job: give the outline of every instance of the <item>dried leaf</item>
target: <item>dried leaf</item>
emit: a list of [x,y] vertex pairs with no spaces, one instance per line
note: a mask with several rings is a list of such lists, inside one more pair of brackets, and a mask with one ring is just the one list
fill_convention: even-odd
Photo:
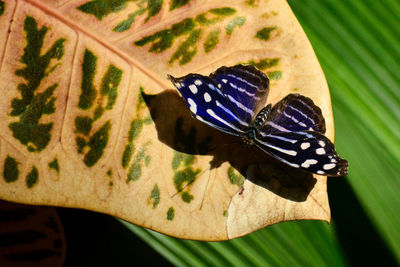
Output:
[[315,176],[291,169],[255,150],[242,148],[236,139],[214,130],[191,117],[186,105],[167,80],[166,75],[180,76],[192,72],[207,74],[221,66],[242,63],[253,64],[269,75],[271,82],[268,103],[275,103],[292,91],[310,97],[321,108],[327,124],[327,136],[333,139],[333,121],[327,84],[312,48],[286,2],[278,0],[262,1],[195,1],[127,1],[92,0],[86,1],[46,0],[0,1],[0,53],[2,57],[0,78],[0,118],[3,122],[0,127],[0,164],[2,171],[0,198],[17,202],[84,208],[107,213],[148,228],[177,237],[204,240],[223,240],[237,237],[274,223],[289,220],[308,219],[331,220],[326,190],[326,177]]

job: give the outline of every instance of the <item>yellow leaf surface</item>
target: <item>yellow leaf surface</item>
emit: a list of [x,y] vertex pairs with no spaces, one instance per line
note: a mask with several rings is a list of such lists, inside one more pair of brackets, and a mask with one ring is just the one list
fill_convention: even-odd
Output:
[[2,95],[0,99],[0,198],[11,201],[88,209],[110,214],[142,226],[176,237],[201,240],[224,240],[241,236],[271,224],[289,220],[310,219],[331,220],[326,188],[326,177],[308,174],[290,168],[251,148],[243,148],[236,139],[214,130],[191,117],[183,100],[167,79],[167,74],[180,77],[188,73],[208,74],[219,67],[241,63],[254,65],[266,73],[271,81],[268,103],[275,103],[290,93],[299,93],[311,98],[321,109],[326,121],[328,139],[333,139],[333,121],[328,87],[319,64],[307,38],[286,2],[281,0],[198,1],[194,0],[119,1],[101,0],[72,1],[60,0],[0,1],[0,54],[1,58],[0,87]]

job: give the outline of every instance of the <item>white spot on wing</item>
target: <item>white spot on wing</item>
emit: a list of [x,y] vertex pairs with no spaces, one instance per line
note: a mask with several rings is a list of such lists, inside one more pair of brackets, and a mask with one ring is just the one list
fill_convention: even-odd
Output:
[[197,89],[196,85],[192,84],[188,86],[190,87],[189,88],[192,93],[195,94],[198,92],[198,87]]
[[237,76],[230,74],[226,75],[234,78],[252,87],[256,89],[257,89],[259,88],[255,85]]
[[321,174],[321,175],[325,174],[325,172],[320,170],[319,171],[318,169],[317,174]]
[[201,80],[195,80],[194,84],[195,82],[195,84],[201,86],[199,85],[203,85],[202,84]]
[[324,170],[328,170],[332,169],[337,165],[333,163],[328,163],[330,164],[324,164],[323,167]]
[[283,132],[289,132],[287,129],[271,121],[267,122],[267,124],[276,129]]
[[326,153],[324,148],[318,148],[317,150],[316,148],[316,153],[319,155],[324,155]]
[[289,108],[297,112],[303,116],[305,118],[309,120],[314,124],[315,124],[315,121],[311,118],[309,117],[300,110],[292,106],[287,106],[287,108]]
[[318,142],[321,147],[325,147],[325,142],[321,140],[321,141]]
[[187,99],[187,100],[190,106],[191,107],[189,107],[192,112],[192,113],[196,114],[197,112],[197,106],[195,102],[190,98]]
[[216,115],[214,111],[210,109],[207,109],[206,112],[215,119],[219,121],[229,127],[239,132],[243,132],[242,131],[231,124],[227,122],[223,119]]
[[318,163],[318,161],[314,159],[309,159],[305,161],[300,165],[304,168],[309,168],[311,164],[312,165]]
[[293,150],[289,150],[278,147],[270,144],[271,143],[266,142],[262,142],[258,139],[256,139],[257,141],[266,146],[282,153],[292,156],[296,156],[297,154],[297,152]]
[[205,94],[204,92],[204,99],[207,103],[211,101],[212,100],[210,95],[206,92]]
[[227,83],[227,79],[223,79],[221,80],[223,83]]
[[266,135],[271,138],[273,138],[278,139],[283,141],[292,143],[293,144],[297,142],[296,140],[290,139],[282,136],[278,136],[270,134]]
[[300,147],[301,147],[302,150],[304,150],[310,147],[310,143],[306,142],[305,142],[303,143],[302,143]]
[[232,102],[239,108],[248,113],[251,115],[255,114],[254,113],[251,109],[248,108],[238,101],[233,97],[230,95],[226,95],[229,99]]
[[230,82],[231,83],[229,83],[231,87],[236,89],[240,92],[245,93],[249,96],[254,97],[255,95],[255,93],[251,93],[247,91],[246,90],[246,89],[239,87],[234,84]]
[[241,124],[245,126],[246,127],[248,127],[248,123],[247,123],[243,121],[234,114],[227,108],[224,106],[217,100],[216,103],[216,105],[222,109],[223,111],[227,113],[231,116],[237,121]]

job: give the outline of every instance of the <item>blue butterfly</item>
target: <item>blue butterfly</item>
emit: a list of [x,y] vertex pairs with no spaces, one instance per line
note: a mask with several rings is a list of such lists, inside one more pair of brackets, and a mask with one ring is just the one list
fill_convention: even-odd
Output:
[[337,176],[347,175],[348,162],[338,156],[332,143],[325,135],[325,122],[320,108],[314,104],[310,98],[297,94],[290,94],[275,105],[265,105],[269,90],[269,79],[264,73],[249,65],[236,65],[231,67],[224,66],[207,76],[196,74],[191,74],[178,78],[168,75],[169,78],[185,100],[193,116],[204,123],[223,132],[240,137],[246,145],[254,145],[271,156],[293,167],[303,169],[320,175]]

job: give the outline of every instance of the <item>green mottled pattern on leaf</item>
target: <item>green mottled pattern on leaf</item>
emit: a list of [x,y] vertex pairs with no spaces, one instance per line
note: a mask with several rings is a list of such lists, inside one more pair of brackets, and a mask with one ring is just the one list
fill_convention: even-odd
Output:
[[185,5],[189,2],[191,1],[189,0],[170,0],[171,2],[169,10],[171,11],[177,8],[179,8]]
[[[90,110],[96,102],[96,106],[94,108],[93,115],[77,116],[75,119],[75,127],[77,151],[79,154],[83,153],[85,147],[89,147],[89,151],[84,155],[84,163],[89,167],[93,166],[101,157],[108,142],[111,128],[111,121],[104,122],[102,126],[94,133],[90,135],[91,131],[93,130],[95,121],[101,118],[106,111],[112,109],[116,101],[118,94],[118,88],[122,79],[123,71],[112,64],[109,65],[105,74],[103,75],[98,95],[97,90],[93,83],[97,67],[97,56],[88,49],[85,49],[82,66],[82,73],[81,92],[79,99],[78,107],[83,110]],[[97,96],[101,97],[100,101],[95,102]],[[106,101],[103,101],[105,97]]]
[[261,29],[256,33],[255,37],[261,40],[267,41],[270,37],[270,33],[278,28],[275,26],[271,26],[273,27],[265,27]]
[[224,16],[230,16],[236,13],[236,10],[232,8],[228,7],[223,7],[225,8],[218,8],[210,9],[209,12],[217,15]]
[[32,188],[37,183],[39,176],[39,174],[37,169],[34,165],[31,170],[26,177],[26,184],[28,188]]
[[245,24],[246,18],[242,16],[237,16],[228,23],[225,28],[226,32],[227,35],[231,35],[236,27],[239,27]]
[[277,80],[281,79],[282,75],[282,71],[271,71],[273,72],[268,72],[267,75],[269,79],[273,80]]
[[92,125],[93,121],[90,117],[86,116],[79,116],[75,118],[76,133],[83,133],[81,134],[87,135],[89,134],[92,128]]
[[152,190],[150,197],[150,199],[153,199],[153,204],[152,202],[153,208],[154,209],[155,209],[159,203],[160,201],[160,192],[157,184],[155,184]]
[[106,96],[107,96],[107,104],[104,109],[112,109],[116,101],[117,95],[117,90],[122,78],[122,70],[118,69],[117,67],[111,64],[109,66],[107,71],[103,78],[101,86],[101,95]]
[[[146,22],[152,17],[158,14],[161,9],[163,4],[163,0],[144,0],[140,1],[134,0],[94,0],[86,3],[78,7],[78,10],[88,14],[94,15],[97,19],[101,20],[105,17],[110,14],[119,12],[127,8],[129,2],[134,2],[139,9],[127,16],[129,17],[116,25],[113,30],[116,32],[121,32],[127,30],[131,27],[135,20],[136,16],[143,14],[147,9],[147,16],[144,22]],[[147,7],[144,7],[144,3],[147,3]]]
[[61,38],[56,41],[45,54],[40,55],[43,45],[45,36],[49,28],[44,26],[38,30],[36,19],[27,15],[24,22],[24,30],[26,34],[27,44],[21,57],[20,62],[26,65],[26,67],[15,71],[15,75],[23,78],[27,81],[18,85],[17,90],[21,93],[21,98],[14,98],[11,103],[12,109],[10,115],[19,117],[19,121],[10,123],[9,127],[12,131],[14,137],[27,147],[28,151],[33,152],[42,150],[47,146],[50,141],[51,136],[50,132],[53,126],[53,122],[45,123],[40,123],[41,116],[55,113],[55,98],[53,94],[58,85],[57,83],[52,84],[40,93],[34,93],[38,90],[42,80],[50,74],[59,65],[56,64],[49,68],[52,59],[60,60],[64,54],[64,45],[65,39]]
[[99,105],[99,106],[96,107],[94,111],[93,117],[93,121],[97,120],[98,119],[102,116],[105,111],[105,108]]
[[189,62],[194,57],[197,52],[197,48],[196,44],[200,37],[201,31],[200,29],[191,32],[189,36],[185,41],[181,43],[175,53],[174,53],[169,61],[169,63],[173,63],[174,61],[179,59],[179,65],[183,65]]
[[[142,47],[148,44],[151,44],[148,51],[152,53],[161,53],[167,49],[171,48],[176,39],[180,39],[180,42],[175,51],[169,60],[170,65],[176,61],[181,65],[184,65],[191,61],[198,51],[197,48],[198,43],[203,32],[207,33],[207,37],[203,45],[206,54],[215,48],[219,41],[219,34],[222,30],[214,28],[209,34],[206,30],[212,25],[216,25],[236,13],[235,9],[228,7],[210,9],[206,12],[198,14],[195,18],[187,18],[171,26],[171,28],[161,30],[134,42],[134,45]],[[242,16],[237,16],[230,21],[226,26],[225,31],[227,35],[231,35],[236,27],[242,26],[245,22],[246,18]]]
[[172,167],[174,171],[174,175],[173,179],[176,190],[181,193],[181,197],[183,201],[189,203],[194,197],[188,191],[184,191],[185,189],[187,190],[191,184],[195,181],[197,177],[201,170],[199,169],[194,170],[192,166],[195,160],[194,155],[186,154],[181,152],[175,151],[174,156],[172,162]]
[[174,175],[174,181],[177,191],[181,192],[184,188],[186,186],[191,184],[196,180],[196,176],[200,173],[200,170],[198,169],[195,170],[191,167],[187,167],[182,170],[176,171]]
[[159,13],[162,7],[163,1],[164,0],[147,0],[148,6],[148,15],[145,21],[147,21],[153,16],[154,16]]
[[173,181],[176,189],[180,194],[183,201],[188,203],[195,197],[189,193],[190,185],[194,183],[201,172],[201,169],[194,169],[193,165],[195,162],[195,158],[194,154],[203,154],[207,153],[209,144],[211,141],[211,137],[207,137],[199,142],[196,141],[197,137],[197,133],[195,128],[191,127],[187,133],[183,126],[184,121],[182,117],[180,117],[176,120],[175,127],[175,135],[174,139],[175,147],[181,151],[185,151],[185,153],[177,151],[174,151],[174,156],[171,163],[172,170],[174,171]]
[[217,23],[218,22],[222,21],[227,18],[225,17],[231,16],[236,13],[236,10],[232,8],[218,8],[214,9],[210,9],[208,12],[198,14],[195,19],[196,22],[203,26],[209,26]]
[[58,174],[60,170],[59,164],[57,159],[56,157],[53,161],[48,164],[48,165],[50,169],[54,169]]
[[172,207],[170,207],[167,212],[167,220],[171,220],[170,221],[174,219],[175,214],[174,213],[174,208]]
[[113,31],[118,32],[122,32],[127,30],[131,28],[132,25],[135,21],[136,17],[144,13],[146,9],[142,8],[128,15],[128,18],[122,21],[116,26],[114,27]]
[[160,53],[167,49],[171,47],[175,38],[179,36],[189,32],[195,27],[195,22],[191,19],[186,19],[175,24],[169,29],[164,30],[157,32],[154,34],[143,38],[135,42],[135,45],[139,46],[143,46],[149,43],[153,43],[148,51],[156,53]]
[[[135,21],[137,16],[139,16],[143,14],[147,11],[147,16],[145,20],[145,23],[154,16],[158,14],[161,10],[163,4],[163,0],[143,0],[139,1],[135,0],[130,0],[131,2],[135,2],[136,6],[137,6],[137,10],[129,14],[127,18],[117,24],[113,29],[114,32],[123,32],[130,29]],[[146,3],[148,4],[145,8],[144,4]]]
[[4,13],[5,9],[5,5],[6,6],[4,1],[0,1],[0,16]]
[[128,166],[128,165],[131,160],[134,153],[135,149],[134,143],[131,142],[126,145],[123,153],[122,160],[121,164],[123,168],[129,167]]
[[146,156],[146,150],[145,152],[146,145],[143,145],[140,150],[136,155],[133,162],[132,163],[129,168],[127,178],[126,183],[129,183],[131,181],[135,181],[139,179],[142,173],[142,165],[145,160]]
[[256,3],[260,0],[246,0],[245,3],[246,5],[251,6],[256,6]]
[[194,198],[193,195],[189,194],[191,193],[186,192],[182,192],[182,195],[181,196],[183,201],[187,203],[190,203],[193,198]]
[[101,157],[103,155],[104,151],[109,139],[109,134],[111,127],[111,122],[107,121],[101,128],[94,133],[87,144],[88,145],[90,149],[86,154],[84,158],[84,163],[89,167],[93,166]]
[[172,166],[173,170],[177,170],[179,166],[180,166],[182,162],[184,166],[187,167],[193,164],[195,160],[195,156],[193,155],[183,153],[176,151],[175,150],[174,155],[172,162]]
[[128,141],[130,141],[130,142],[137,138],[141,132],[143,128],[143,120],[138,118],[139,119],[134,119],[131,123],[131,127],[128,133]]
[[5,181],[8,183],[9,183],[13,182],[17,180],[19,175],[18,163],[15,158],[8,156],[7,156],[4,162],[3,176]]
[[230,166],[227,171],[228,177],[231,183],[240,186],[242,186],[244,182],[244,177],[242,175],[238,174],[235,173],[235,169],[231,166]]
[[219,41],[219,36],[221,32],[222,31],[218,28],[216,28],[208,34],[205,42],[204,43],[204,51],[207,53],[211,51],[211,50],[215,48]]
[[115,13],[120,11],[126,8],[127,6],[127,2],[130,0],[94,0],[86,3],[76,8],[81,11],[85,13],[94,15],[97,19],[101,20],[106,16],[112,13]]
[[84,54],[84,58],[82,66],[82,76],[83,74],[81,85],[81,94],[80,94],[78,107],[84,110],[89,109],[93,104],[96,97],[96,91],[93,84],[96,69],[97,57],[90,50],[86,49]]
[[261,70],[264,70],[269,68],[274,67],[278,65],[280,60],[279,58],[264,58],[257,61],[253,60],[246,62],[246,64],[252,65],[256,67]]
[[134,140],[137,139],[142,131],[144,125],[152,123],[151,117],[142,118],[142,110],[144,109],[145,105],[142,94],[144,89],[141,85],[139,91],[136,108],[136,117],[132,120],[130,128],[128,132],[128,141],[123,152],[121,160],[121,164],[123,168],[127,168],[133,157],[133,161],[129,167],[126,182],[135,181],[139,179],[142,173],[143,164],[147,167],[150,162],[150,156],[146,154],[146,150],[145,149],[149,142],[145,143],[137,153],[135,156],[135,147]]

